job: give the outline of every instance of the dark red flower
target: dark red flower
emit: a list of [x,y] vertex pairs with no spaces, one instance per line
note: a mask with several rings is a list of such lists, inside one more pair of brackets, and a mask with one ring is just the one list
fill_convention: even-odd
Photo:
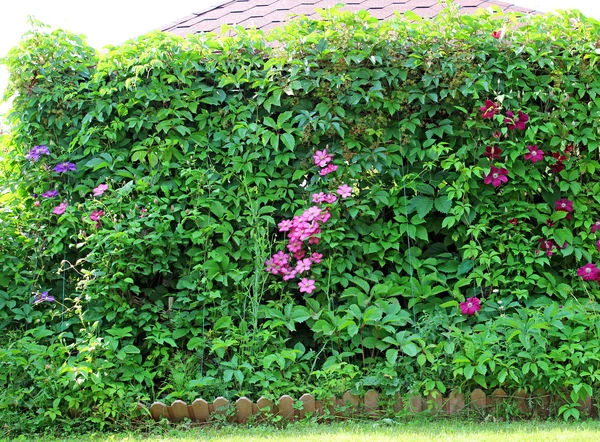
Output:
[[565,148],[565,152],[570,153],[574,150],[574,148],[573,144],[568,144]]
[[517,218],[513,218],[509,220],[509,223],[512,225],[516,225],[518,224],[518,220]]
[[527,121],[529,120],[529,116],[523,112],[519,111],[516,117],[512,111],[507,111],[505,115],[504,122],[507,126],[509,130],[516,130],[514,129],[524,130],[526,126]]
[[553,227],[555,224],[552,220],[548,219],[546,222],[547,226],[549,227]]
[[518,111],[518,118],[516,122],[516,128],[520,130],[524,130],[527,122],[529,121],[529,117],[528,114],[526,114],[520,111]]
[[561,172],[565,167],[563,163],[561,162],[559,162],[551,166],[550,167],[551,171],[556,174]]
[[499,112],[498,107],[493,101],[489,99],[485,101],[484,105],[479,108],[482,114],[482,118],[486,118],[491,119]]
[[483,154],[483,155],[491,160],[494,159],[499,159],[501,152],[502,154],[502,150],[496,146],[486,146],[486,150]]
[[553,253],[553,249],[556,245],[554,241],[552,240],[548,240],[541,238],[539,240],[539,247],[540,249],[545,251],[546,255],[549,257],[551,257]]

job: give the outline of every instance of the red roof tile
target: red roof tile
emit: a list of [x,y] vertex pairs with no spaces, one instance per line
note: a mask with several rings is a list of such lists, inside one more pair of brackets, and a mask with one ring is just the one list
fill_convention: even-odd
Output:
[[[218,31],[223,24],[238,24],[245,27],[254,27],[262,29],[270,29],[294,18],[295,14],[300,14],[318,18],[317,9],[330,8],[341,2],[339,0],[227,0],[218,5],[192,14],[165,26],[161,30],[184,36],[191,33],[208,32]],[[442,9],[437,0],[347,0],[343,9],[353,11],[365,10],[378,19],[386,19],[394,16],[395,11],[402,13],[410,10],[422,17],[426,18],[435,17]],[[492,0],[454,0],[459,7],[459,12],[465,14],[473,13],[479,8],[486,8],[495,5],[506,11],[527,13],[535,11],[508,2]]]

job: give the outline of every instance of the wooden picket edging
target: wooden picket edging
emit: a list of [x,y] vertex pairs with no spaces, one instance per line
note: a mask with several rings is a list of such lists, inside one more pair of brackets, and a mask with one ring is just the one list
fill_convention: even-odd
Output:
[[[220,417],[229,421],[244,424],[252,417],[258,421],[274,416],[280,416],[283,421],[299,420],[308,415],[321,416],[327,413],[338,417],[366,416],[377,417],[385,404],[386,409],[390,409],[390,399],[381,399],[378,392],[370,390],[362,398],[347,391],[340,399],[335,398],[328,401],[317,400],[310,394],[302,394],[296,407],[294,399],[287,395],[281,396],[277,402],[261,397],[255,404],[244,396],[233,403],[222,397],[218,397],[211,404],[203,399],[197,399],[190,405],[178,399],[168,406],[161,402],[154,402],[150,408],[151,417],[157,421],[164,417],[171,421],[176,421],[187,418],[193,421],[204,422]],[[549,416],[552,403],[556,401],[562,406],[559,398],[539,390],[530,395],[523,390],[517,390],[511,397],[501,389],[496,389],[491,395],[487,395],[481,389],[477,389],[465,398],[465,394],[452,392],[446,398],[438,393],[433,393],[424,398],[417,396],[410,396],[405,404],[401,395],[396,395],[393,404],[394,411],[398,412],[404,409],[412,413],[427,411],[452,415],[460,412],[467,408],[482,411],[494,409],[505,401],[511,400],[521,412],[545,418]],[[592,398],[588,397],[585,401],[580,401],[580,410],[587,415],[596,416],[598,411],[592,403]]]

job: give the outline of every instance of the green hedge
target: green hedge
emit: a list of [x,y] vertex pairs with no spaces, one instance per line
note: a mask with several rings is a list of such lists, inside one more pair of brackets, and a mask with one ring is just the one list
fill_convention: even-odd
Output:
[[[140,400],[307,392],[307,387],[320,394],[375,387],[389,394],[454,386],[536,386],[574,378],[572,374],[538,376],[518,361],[532,347],[501,351],[502,361],[475,355],[511,343],[529,346],[529,334],[553,328],[558,335],[543,335],[545,355],[564,341],[556,325],[541,312],[564,306],[568,320],[593,325],[595,304],[575,300],[597,295],[597,283],[581,281],[576,269],[597,259],[598,248],[592,226],[599,218],[600,186],[597,181],[600,102],[598,22],[575,13],[522,17],[495,12],[463,17],[451,8],[432,21],[396,19],[383,23],[364,13],[325,12],[322,22],[300,18],[269,35],[237,29],[237,37],[194,36],[186,39],[154,32],[99,54],[71,33],[33,29],[5,59],[11,73],[9,94],[16,93],[11,114],[11,148],[3,163],[4,204],[0,229],[0,327],[9,339],[0,351],[0,361],[11,362],[0,373],[0,384],[13,404],[46,410],[40,419],[56,419],[68,409],[79,409],[101,422]],[[353,187],[352,196],[327,205],[331,218],[308,250],[324,256],[309,272],[317,287],[312,293],[300,293],[297,278],[288,282],[265,271],[265,262],[288,242],[276,225],[309,209],[313,192],[334,192],[342,183]],[[312,155],[326,149],[339,169],[321,177]],[[458,304],[477,297],[482,307],[475,318],[462,314]],[[36,371],[26,358],[48,353],[47,362]],[[53,372],[53,385],[39,389],[40,376]],[[491,176],[496,170],[508,172],[506,184]],[[56,303],[34,302],[47,290]],[[48,146],[46,152],[30,157],[33,146]],[[485,342],[474,330],[496,333]],[[49,189],[59,191],[58,197],[42,197]],[[64,214],[52,213],[63,202]],[[494,145],[503,152],[495,159]]]

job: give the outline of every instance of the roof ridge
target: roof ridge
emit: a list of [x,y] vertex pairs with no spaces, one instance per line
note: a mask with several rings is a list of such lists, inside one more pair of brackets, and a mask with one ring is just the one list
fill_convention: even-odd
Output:
[[[343,2],[342,9],[356,12],[364,9],[380,20],[394,16],[396,12],[404,13],[408,11],[412,11],[424,18],[432,18],[444,9],[447,5],[447,0],[440,2],[436,0],[348,0],[344,1],[336,0],[225,0],[219,3],[187,16],[161,28],[161,30],[183,36],[191,33],[210,32],[218,32],[223,25],[240,25],[247,28],[254,28],[266,30],[281,25],[299,15],[304,15],[317,18],[316,9],[326,9]],[[485,8],[495,5],[507,12],[535,13],[537,11],[516,5],[514,0],[453,0],[462,14],[474,13],[478,8]]]

